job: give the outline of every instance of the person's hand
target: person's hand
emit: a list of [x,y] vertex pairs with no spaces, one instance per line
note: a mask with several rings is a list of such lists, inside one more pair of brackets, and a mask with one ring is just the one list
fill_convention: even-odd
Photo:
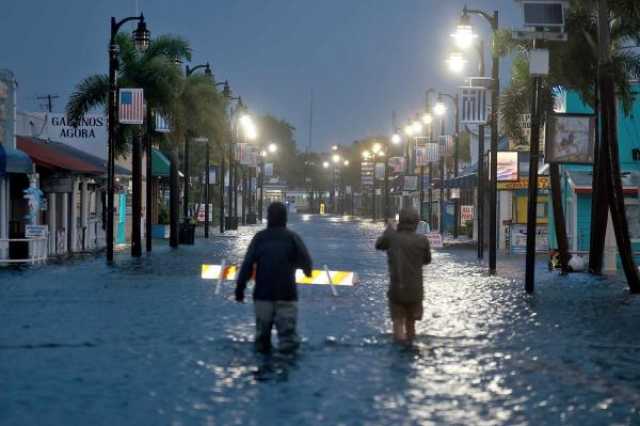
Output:
[[240,290],[241,289],[236,288],[235,293],[235,298],[236,302],[240,303],[244,303],[244,291]]

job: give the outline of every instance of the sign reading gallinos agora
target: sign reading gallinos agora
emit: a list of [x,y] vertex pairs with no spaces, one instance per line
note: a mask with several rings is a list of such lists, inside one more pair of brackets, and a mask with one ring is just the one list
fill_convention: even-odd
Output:
[[58,134],[58,140],[61,141],[68,138],[79,139],[96,139],[96,133],[104,132],[106,124],[106,117],[95,115],[87,115],[82,117],[76,127],[72,126],[67,117],[61,114],[49,114],[49,124],[52,130]]
[[32,137],[61,143],[106,160],[107,152],[107,117],[100,114],[87,114],[83,116],[75,127],[65,114],[57,113],[27,112],[18,112],[17,134],[21,136]]

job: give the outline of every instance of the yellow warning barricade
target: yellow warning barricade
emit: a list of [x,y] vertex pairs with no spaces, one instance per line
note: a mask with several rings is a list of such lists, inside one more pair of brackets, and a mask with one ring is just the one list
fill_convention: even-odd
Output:
[[[307,277],[301,269],[297,269],[295,275],[297,284],[302,285],[322,285],[345,286],[352,286],[359,283],[359,278],[357,273],[348,271],[332,271],[317,269],[313,270],[311,277]],[[235,265],[228,265],[224,267],[224,274],[222,274],[222,265],[208,264],[202,264],[201,279],[218,280],[222,279],[225,281],[232,281],[236,280],[239,268]]]

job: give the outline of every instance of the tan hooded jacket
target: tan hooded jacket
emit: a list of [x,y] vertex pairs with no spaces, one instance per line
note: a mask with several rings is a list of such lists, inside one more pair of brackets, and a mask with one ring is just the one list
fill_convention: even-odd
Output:
[[431,254],[430,247],[427,237],[416,233],[419,216],[416,210],[412,208],[404,208],[400,211],[397,231],[390,227],[377,239],[375,247],[379,250],[387,251],[390,279],[390,285],[388,293],[389,299],[395,303],[415,303],[422,302],[424,296],[422,266],[431,263]]

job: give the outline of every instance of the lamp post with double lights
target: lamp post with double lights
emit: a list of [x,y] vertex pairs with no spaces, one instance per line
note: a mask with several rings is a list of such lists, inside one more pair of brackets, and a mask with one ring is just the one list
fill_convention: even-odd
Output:
[[278,149],[278,145],[274,143],[270,143],[266,148],[260,152],[260,169],[259,190],[260,194],[258,200],[258,218],[260,223],[262,223],[263,217],[264,190],[265,164],[266,159],[271,156],[275,155]]
[[480,16],[488,22],[493,33],[492,68],[491,76],[492,84],[491,138],[491,150],[489,177],[490,175],[489,220],[489,274],[495,274],[496,270],[497,234],[497,162],[498,140],[498,111],[500,86],[499,75],[499,66],[500,64],[498,52],[495,45],[496,41],[497,32],[499,28],[499,13],[496,9],[492,14],[479,10],[469,9],[465,6],[462,12],[455,36],[457,45],[463,48],[472,46],[474,37],[472,28],[470,24],[470,15],[475,15]]
[[[440,92],[438,95],[438,103],[442,104],[445,107],[439,107],[440,111],[444,111],[443,116],[447,110],[442,101],[445,98],[450,100],[454,106],[454,147],[453,158],[454,178],[458,176],[459,150],[459,100],[458,95],[452,95]],[[459,204],[459,199],[455,201],[454,218],[453,237],[457,239],[458,233]]]
[[[190,183],[190,140],[192,135],[185,134],[184,153],[184,185],[183,208],[183,220],[186,224],[189,219],[189,205]],[[191,68],[187,64],[185,67],[185,74],[187,78],[199,69],[203,69],[206,76],[211,77],[212,75],[211,69],[209,63],[201,64]]]
[[[257,129],[251,115],[245,112],[239,116],[239,122],[242,133],[243,139],[246,143],[250,141],[255,141],[257,138]],[[250,184],[247,184],[247,179],[246,170],[247,168],[240,164],[240,170],[242,178],[242,197],[241,220],[243,225],[246,224],[246,208],[250,201],[250,197],[248,193],[251,192]],[[236,194],[236,214],[237,212],[237,192]]]
[[114,252],[114,216],[115,168],[115,141],[118,118],[117,95],[117,74],[119,66],[118,56],[119,50],[118,46],[116,42],[116,37],[121,27],[126,23],[132,21],[138,21],[137,27],[133,34],[133,40],[137,49],[142,50],[146,49],[150,43],[150,33],[147,29],[143,14],[136,17],[129,17],[116,22],[116,17],[111,17],[110,37],[109,48],[109,84],[108,107],[108,153],[107,176],[107,222],[106,226],[107,252],[107,262],[112,264]]
[[[384,211],[383,211],[385,223],[388,223],[390,214],[389,189],[389,156],[387,156],[385,160],[385,168],[383,196],[384,198]],[[397,146],[401,144],[403,140],[399,133],[395,132],[390,139],[391,144]]]

